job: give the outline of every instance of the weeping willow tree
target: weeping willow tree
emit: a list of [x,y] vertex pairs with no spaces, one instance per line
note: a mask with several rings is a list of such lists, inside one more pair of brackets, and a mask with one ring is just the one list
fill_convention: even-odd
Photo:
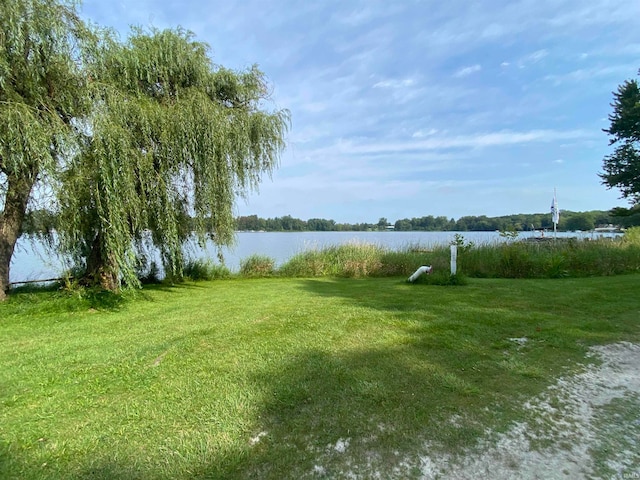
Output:
[[264,76],[256,67],[237,73],[212,64],[206,44],[195,41],[190,33],[181,30],[149,31],[134,30],[127,43],[105,38],[88,71],[93,110],[84,127],[85,136],[81,151],[70,163],[59,196],[61,212],[59,233],[64,247],[84,269],[83,281],[116,291],[121,285],[137,286],[136,263],[152,249],[159,250],[165,272],[175,278],[181,275],[184,259],[183,246],[193,232],[201,243],[211,238],[217,246],[229,245],[234,239],[234,207],[236,199],[256,189],[264,175],[271,174],[285,145],[284,139],[289,123],[288,110],[268,112],[263,105],[270,94]]
[[4,299],[9,286],[9,273],[12,255],[36,184],[44,179],[54,179],[62,158],[73,150],[77,133],[72,120],[85,114],[88,105],[80,55],[82,44],[92,37],[76,14],[74,2],[47,0],[1,0],[0,5],[0,209],[0,300]]

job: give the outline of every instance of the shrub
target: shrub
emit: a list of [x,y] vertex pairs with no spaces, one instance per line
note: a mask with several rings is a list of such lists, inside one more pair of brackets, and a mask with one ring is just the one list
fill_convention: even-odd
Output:
[[465,272],[465,274],[473,277],[486,278],[498,277],[499,275],[497,266],[499,265],[502,254],[498,244],[491,245],[484,244],[467,251],[462,254],[458,253],[458,270]]
[[383,254],[380,260],[381,264],[379,271],[380,276],[409,276],[420,266],[431,263],[426,259],[426,255],[419,252],[409,251],[391,251]]
[[377,245],[362,243],[349,243],[338,248],[336,255],[340,269],[340,275],[353,278],[379,275],[381,264],[381,257],[386,250],[384,248]]
[[382,263],[381,259],[386,250],[379,246],[365,243],[354,242],[341,245],[324,247],[320,250],[311,250],[296,255],[279,269],[279,274],[287,276],[337,276],[354,278],[368,276],[379,276],[382,269]]
[[553,252],[548,258],[544,269],[545,275],[550,278],[559,278],[566,277],[570,274],[567,268],[567,257],[563,253],[557,252]]
[[211,280],[229,278],[232,274],[226,266],[215,263],[209,259],[197,259],[188,261],[185,266],[183,272],[185,277],[195,281],[202,280]]
[[509,278],[528,278],[535,277],[536,263],[529,246],[523,243],[513,243],[511,244],[500,245],[501,254],[499,262],[499,276]]
[[463,235],[459,233],[456,233],[453,240],[450,243],[450,245],[456,245],[458,253],[464,253],[474,248],[476,243],[469,241],[467,241]]
[[240,275],[247,277],[265,277],[272,276],[274,272],[275,261],[271,258],[266,256],[254,254],[240,262]]
[[622,238],[622,242],[626,245],[631,245],[640,247],[640,227],[629,227],[625,232]]
[[[640,271],[640,229],[630,229],[622,241],[613,239],[581,240],[561,238],[547,239],[543,242],[513,241],[476,245],[458,234],[452,244],[458,245],[458,272],[466,277],[489,278],[553,278],[619,274]],[[451,284],[449,278],[450,250],[448,245],[437,245],[427,248],[415,245],[394,251],[381,246],[354,242],[349,244],[326,247],[320,250],[305,251],[295,256],[280,268],[279,273],[285,276],[334,276],[351,277],[374,276],[409,276],[421,265],[432,265],[435,273],[446,277],[439,280],[440,284]],[[434,282],[432,274],[430,282]]]
[[315,277],[329,275],[330,273],[329,265],[323,251],[315,250],[309,250],[296,255],[280,267],[278,271],[280,275],[291,277]]

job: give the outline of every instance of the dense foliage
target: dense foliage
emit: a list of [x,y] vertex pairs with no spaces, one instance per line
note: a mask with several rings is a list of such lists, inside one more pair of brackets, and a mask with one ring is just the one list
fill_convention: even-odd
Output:
[[[550,214],[523,214],[497,217],[477,216],[465,216],[458,220],[429,216],[399,220],[393,224],[395,231],[527,231],[551,228]],[[235,228],[240,231],[268,231],[291,232],[316,231],[371,231],[380,230],[380,225],[372,223],[338,223],[334,220],[314,218],[303,220],[289,216],[263,219],[255,215],[236,217]],[[563,211],[559,229],[566,231],[589,231],[597,227],[607,226],[611,224],[626,227],[640,224],[640,219],[633,217],[620,218],[606,211],[573,212]],[[36,210],[28,213],[23,224],[23,233],[34,235],[46,233],[56,228],[57,218],[50,210]],[[195,228],[194,220],[188,219],[191,230]]]
[[623,198],[627,198],[636,210],[640,202],[640,90],[637,80],[627,80],[613,93],[614,99],[612,105],[613,113],[609,115],[610,127],[604,131],[610,135],[610,145],[615,145],[614,153],[605,157],[603,164],[604,172],[600,175],[604,184],[611,188],[619,188]]
[[[284,137],[289,124],[288,110],[268,111],[269,87],[262,72],[255,66],[239,73],[213,64],[208,55],[208,45],[194,40],[191,33],[181,30],[134,30],[124,43],[108,31],[90,31],[77,16],[75,2],[64,0],[14,0],[0,3],[0,227],[0,301],[8,288],[9,268],[16,240],[22,231],[50,231],[55,224],[59,249],[72,255],[85,283],[116,291],[121,285],[138,285],[136,272],[151,247],[160,251],[165,272],[177,278],[183,274],[185,241],[195,233],[201,244],[210,239],[219,246],[232,244],[235,224],[232,212],[236,199],[256,190],[263,176],[271,174],[285,145]],[[35,185],[41,180],[43,191],[55,196],[45,212],[25,218]]]
[[60,196],[61,213],[59,231],[63,246],[85,269],[85,280],[111,290],[117,289],[120,281],[136,286],[136,268],[150,248],[159,249],[165,273],[180,278],[184,264],[183,246],[194,231],[202,244],[209,238],[219,246],[232,244],[234,231],[233,208],[236,198],[256,189],[263,174],[269,175],[276,166],[288,124],[288,111],[266,112],[261,103],[268,98],[268,88],[263,75],[256,67],[237,73],[212,64],[207,54],[207,45],[193,40],[191,34],[178,30],[144,32],[136,30],[124,45],[107,37],[95,55],[96,61],[88,66],[94,108],[88,120],[88,132],[81,153],[73,158],[65,177]]
[[[333,220],[313,218],[306,221],[289,216],[264,219],[254,215],[237,217],[236,222],[236,229],[243,231],[356,231],[385,230],[389,224],[395,231],[527,231],[553,228],[550,213],[537,213],[535,214],[520,214],[496,217],[478,216],[465,216],[456,220],[441,216],[435,217],[430,215],[417,218],[405,218],[392,223],[338,223]],[[588,231],[600,226],[606,226],[612,224],[624,227],[640,224],[640,218],[634,217],[619,218],[606,211],[597,211],[579,212],[563,211],[558,228],[562,230],[573,231],[579,230]]]
[[81,70],[83,46],[93,38],[75,13],[73,2],[64,0],[56,1],[34,0],[0,1],[0,208],[0,300],[4,298],[8,286],[11,257],[35,188],[39,182],[52,183],[64,157],[74,151],[77,133],[73,119],[85,115],[89,106],[84,77]]

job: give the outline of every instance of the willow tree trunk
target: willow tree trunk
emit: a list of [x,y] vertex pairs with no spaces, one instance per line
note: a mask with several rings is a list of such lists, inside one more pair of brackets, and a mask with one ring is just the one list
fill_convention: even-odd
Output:
[[28,201],[37,176],[36,168],[34,166],[27,175],[19,175],[9,174],[7,181],[7,191],[5,199],[4,209],[0,214],[0,301],[5,300],[10,286],[10,265],[16,242],[20,234],[22,225],[24,219]]
[[113,254],[109,253],[107,248],[105,248],[102,234],[98,233],[94,239],[91,249],[86,261],[86,269],[84,274],[80,281],[83,285],[101,287],[102,289],[114,292],[118,291],[120,287],[119,279],[117,274],[118,270]]

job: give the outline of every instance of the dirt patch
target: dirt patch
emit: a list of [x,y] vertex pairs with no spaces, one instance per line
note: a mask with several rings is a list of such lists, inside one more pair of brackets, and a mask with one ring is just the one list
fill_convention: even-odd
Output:
[[[414,478],[423,480],[450,479],[489,479],[493,480],[532,479],[640,479],[640,345],[622,342],[610,345],[594,347],[589,351],[593,361],[578,374],[561,378],[541,395],[526,402],[523,406],[523,420],[513,424],[507,432],[499,433],[487,430],[484,437],[476,447],[459,455],[441,455],[427,442],[424,447],[424,452],[405,457],[383,474],[375,469],[376,459],[374,453],[368,465],[349,466],[335,478],[367,479],[372,478]],[[327,478],[327,472],[323,466],[316,465],[310,476],[316,478]],[[348,441],[336,446],[332,449],[346,455]]]
[[575,376],[561,378],[543,394],[525,403],[524,408],[528,413],[526,421],[515,423],[507,433],[497,434],[489,431],[477,450],[456,458],[424,455],[420,457],[421,479],[453,478],[460,479],[541,479],[640,478],[640,345],[624,342],[611,345],[591,348],[590,354],[595,361]]

